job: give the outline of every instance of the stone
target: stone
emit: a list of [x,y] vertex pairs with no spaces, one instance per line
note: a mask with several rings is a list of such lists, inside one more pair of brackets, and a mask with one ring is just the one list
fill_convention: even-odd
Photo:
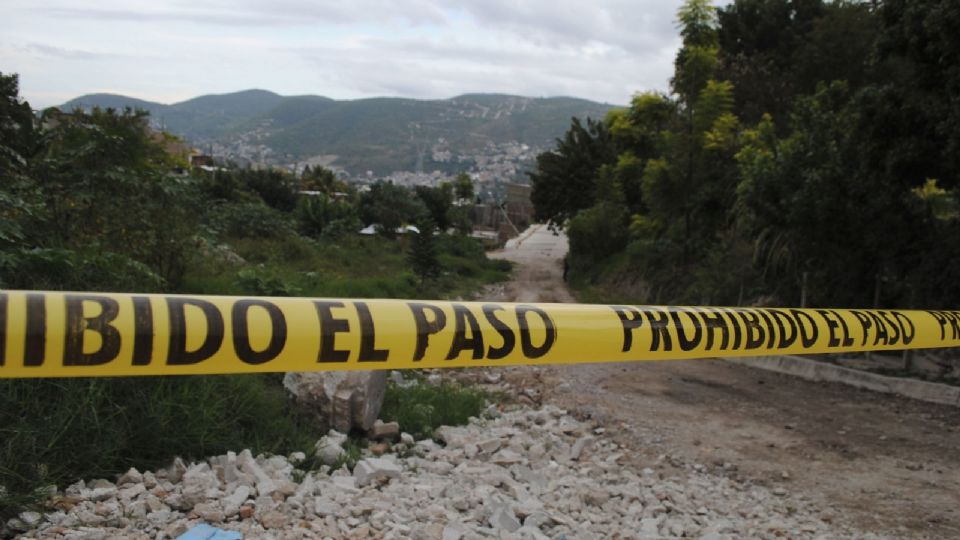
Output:
[[120,490],[118,494],[121,499],[126,501],[130,501],[136,498],[147,491],[147,489],[144,484],[140,483],[136,483],[138,484],[127,485],[130,486]]
[[25,532],[32,528],[18,518],[10,518],[6,523],[6,527],[12,531],[16,531]]
[[343,445],[347,439],[347,436],[332,430],[318,441],[315,446],[315,453],[322,463],[329,466],[333,466],[346,454]]
[[493,438],[489,439],[486,439],[477,443],[477,446],[482,453],[487,454],[491,454],[495,452],[500,448],[502,443],[501,439],[497,438]]
[[357,491],[358,483],[356,478],[352,476],[342,477],[335,477],[332,479],[334,484],[338,490],[349,492],[353,492]]
[[249,519],[254,516],[254,506],[245,505],[240,507],[238,514],[241,520]]
[[87,499],[97,502],[115,498],[119,491],[114,487],[102,487],[100,488],[95,488],[85,493]]
[[290,520],[290,518],[282,512],[273,510],[265,512],[263,515],[261,515],[259,520],[263,527],[269,529],[278,529],[282,528],[288,524]]
[[491,462],[499,465],[506,466],[523,462],[523,457],[519,454],[509,449],[503,449],[495,454],[491,459]]
[[505,506],[501,506],[495,509],[488,521],[491,527],[497,530],[504,531],[512,533],[520,528],[521,524],[517,519],[512,510]]
[[225,514],[219,507],[219,506],[213,503],[201,503],[194,506],[193,513],[195,514],[205,521],[211,523],[218,523],[223,522],[225,518]]
[[376,420],[371,428],[368,432],[368,438],[375,440],[388,440],[396,442],[400,439],[400,428],[398,422],[393,422],[385,423],[380,420]]
[[157,526],[160,526],[169,522],[173,513],[169,510],[159,510],[161,511],[150,512],[147,516],[147,520]]
[[423,454],[434,452],[443,448],[443,447],[431,439],[425,439],[416,442],[414,448],[418,453]]
[[144,478],[142,474],[135,468],[130,468],[129,470],[118,478],[116,485],[119,486],[123,486],[131,484],[139,484],[143,482]]
[[553,521],[547,513],[540,511],[542,512],[534,512],[524,518],[523,525],[525,527],[529,527],[541,529],[545,526],[552,525]]
[[[447,448],[462,448],[467,444],[471,442],[471,437],[466,429],[461,427],[445,426],[441,426],[435,430],[435,437],[439,439],[445,444]],[[423,441],[421,441],[416,444],[420,446]]]
[[145,500],[139,500],[126,505],[124,513],[135,519],[141,519],[146,518],[149,508]]
[[314,511],[317,515],[322,517],[329,516],[334,516],[338,514],[341,508],[337,504],[330,500],[322,497],[316,497],[314,504]]
[[604,505],[610,498],[610,494],[606,491],[601,489],[589,489],[582,493],[582,499],[585,504],[600,507]]
[[24,511],[18,515],[21,522],[29,528],[33,528],[40,524],[43,516],[39,512],[31,511]]
[[263,469],[256,460],[250,459],[244,459],[241,465],[241,470],[253,476],[256,483],[257,492],[261,495],[268,495],[277,490],[277,484]]
[[234,492],[222,500],[223,508],[225,516],[230,517],[236,515],[240,512],[241,506],[245,503],[252,493],[250,488],[246,486],[238,486]]
[[232,451],[228,451],[228,453],[221,457],[222,477],[223,482],[228,484],[237,482],[239,478],[238,473],[237,454]]
[[105,479],[97,479],[92,482],[89,489],[105,489],[117,487],[113,483]]
[[593,437],[585,436],[580,438],[576,441],[572,447],[569,455],[570,459],[575,461],[580,459],[583,452],[593,441]]
[[550,540],[550,538],[542,533],[539,529],[531,527],[527,527],[523,526],[514,533],[518,537],[523,539],[540,540]]
[[180,457],[176,457],[171,465],[167,470],[167,480],[174,484],[179,483],[183,475],[187,470],[186,466]]
[[174,538],[178,538],[184,535],[188,531],[188,527],[186,523],[181,522],[179,523],[174,523],[165,528],[165,533],[170,537]]
[[165,510],[169,511],[169,509],[159,498],[152,494],[150,494],[145,498],[145,502],[148,508],[149,512],[155,512]]
[[370,458],[359,461],[354,469],[354,476],[358,487],[363,487],[373,482],[385,479],[395,478],[399,478],[402,472],[401,468],[395,463],[382,458]]
[[389,444],[385,442],[379,442],[370,444],[368,448],[373,455],[377,457],[381,456],[389,452],[391,448]]
[[468,533],[468,529],[461,522],[451,522],[445,526],[442,532],[442,540],[460,540]]
[[372,371],[291,372],[285,375],[283,382],[284,386],[295,398],[299,406],[316,418],[321,424],[347,434],[354,429],[366,431],[372,428],[379,415],[386,389],[387,370]]
[[642,518],[640,525],[640,532],[639,536],[643,538],[655,538],[659,536],[658,521],[656,518]]

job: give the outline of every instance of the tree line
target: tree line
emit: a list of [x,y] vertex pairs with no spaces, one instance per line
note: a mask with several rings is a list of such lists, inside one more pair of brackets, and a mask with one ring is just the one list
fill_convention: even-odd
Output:
[[[486,259],[483,246],[468,236],[473,185],[468,177],[458,177],[443,185],[412,188],[377,182],[364,192],[342,182],[329,169],[313,168],[298,176],[282,171],[232,167],[227,164],[195,169],[188,164],[189,147],[172,136],[149,128],[149,118],[140,111],[104,109],[36,112],[19,95],[18,76],[0,73],[0,289],[14,289],[333,297],[464,296],[487,282],[505,279],[509,264]],[[132,466],[142,469],[164,466],[176,455],[197,459],[238,449],[277,453],[311,449],[320,433],[310,419],[297,413],[276,375],[0,380],[0,522],[50,495],[46,486],[117,474]],[[397,229],[410,223],[420,227],[420,235],[398,235]],[[356,232],[374,223],[379,234],[363,237]]]
[[18,76],[0,74],[0,287],[12,288],[135,291],[146,292],[187,292],[186,276],[190,269],[203,271],[204,258],[216,246],[245,239],[269,240],[297,237],[333,245],[372,223],[382,237],[393,239],[402,225],[414,224],[428,231],[417,250],[411,250],[412,269],[425,281],[440,272],[430,231],[454,231],[466,236],[472,229],[473,183],[466,174],[437,186],[406,187],[378,181],[364,192],[338,179],[332,171],[321,167],[308,168],[299,177],[281,170],[241,168],[226,165],[200,170],[187,164],[189,148],[171,135],[150,129],[148,116],[143,111],[102,109],[63,111],[51,108],[38,114],[19,96]]
[[537,218],[567,228],[571,244],[570,263],[574,282],[625,292],[638,302],[733,304],[806,304],[823,306],[950,307],[960,299],[958,183],[960,179],[960,33],[960,4],[947,0],[884,0],[873,2],[806,0],[738,0],[717,9],[706,0],[687,0],[676,14],[682,45],[676,55],[669,93],[636,93],[629,107],[614,110],[601,120],[575,120],[553,150],[540,155],[531,177]]

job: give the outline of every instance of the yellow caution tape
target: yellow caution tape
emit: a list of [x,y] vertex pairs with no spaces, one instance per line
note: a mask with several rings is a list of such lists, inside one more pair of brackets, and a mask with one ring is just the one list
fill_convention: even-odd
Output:
[[0,291],[0,378],[156,375],[427,368],[689,359],[709,357],[852,352],[960,346],[960,311],[680,307],[472,302],[157,295]]

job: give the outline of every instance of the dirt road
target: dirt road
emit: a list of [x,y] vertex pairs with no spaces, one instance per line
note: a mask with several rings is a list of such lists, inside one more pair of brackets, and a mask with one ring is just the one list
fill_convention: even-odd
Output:
[[[825,520],[896,538],[960,538],[960,410],[852,389],[843,385],[815,383],[715,360],[652,363],[602,364],[523,369],[515,372],[519,384],[536,385],[545,400],[596,420],[635,451],[636,467],[656,466],[665,474],[682,474],[693,465],[750,484],[780,488],[787,496],[819,508]],[[562,281],[562,258],[567,249],[566,239],[536,225],[495,255],[517,263],[512,281],[492,293],[492,300],[529,302],[565,302],[574,300]]]

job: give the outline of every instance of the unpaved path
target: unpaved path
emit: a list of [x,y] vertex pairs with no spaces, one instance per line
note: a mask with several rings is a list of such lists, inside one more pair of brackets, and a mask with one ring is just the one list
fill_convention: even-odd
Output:
[[[695,463],[719,475],[731,476],[744,482],[786,489],[788,496],[820,508],[826,519],[897,538],[960,538],[960,410],[854,389],[841,385],[810,382],[715,360],[596,364],[523,369],[514,374],[521,384],[533,385],[543,393],[543,399],[601,422],[636,451],[636,467],[657,463],[665,474],[673,467],[678,473]],[[491,292],[490,300],[529,302],[565,302],[574,300],[562,281],[562,258],[567,249],[566,239],[536,225],[494,256],[513,261],[516,265],[512,281]]]

